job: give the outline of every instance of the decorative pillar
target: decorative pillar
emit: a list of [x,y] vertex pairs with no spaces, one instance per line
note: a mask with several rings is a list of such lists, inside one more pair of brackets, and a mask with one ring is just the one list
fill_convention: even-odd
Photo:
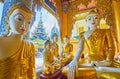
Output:
[[120,2],[120,1],[114,0],[113,3],[114,14],[116,23],[116,27],[117,37],[118,51],[119,53],[120,51],[120,4],[119,6]]
[[68,24],[68,13],[69,1],[67,0],[56,0],[56,2],[54,2],[54,3],[56,7],[57,15],[58,17],[57,18],[60,29],[61,42],[62,41],[63,43],[63,38],[65,35],[69,35],[68,32],[68,27],[69,29]]

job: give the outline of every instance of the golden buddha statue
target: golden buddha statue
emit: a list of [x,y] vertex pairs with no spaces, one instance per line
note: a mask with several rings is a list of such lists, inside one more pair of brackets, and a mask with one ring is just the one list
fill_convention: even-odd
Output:
[[5,22],[6,24],[10,29],[9,34],[2,37],[0,37],[0,79],[35,79],[35,61],[34,46],[30,41],[26,41],[22,38],[25,33],[27,33],[30,23],[32,15],[32,11],[28,8],[24,6],[22,6],[22,3],[17,3],[19,4],[15,4],[9,9],[5,18]]
[[[93,10],[87,15],[87,16],[86,20],[88,28],[88,31],[84,32],[84,33],[79,43],[79,47],[73,60],[69,65],[64,68],[63,69],[63,73],[67,74],[68,75],[68,79],[86,79],[88,78],[93,79],[97,79],[97,77],[101,77],[106,79],[110,79],[114,77],[116,78],[114,79],[118,79],[118,76],[113,75],[115,74],[111,74],[108,72],[115,72],[119,74],[120,74],[120,70],[119,68],[115,68],[107,67],[108,66],[112,66],[114,61],[115,47],[112,34],[111,33],[110,29],[99,29],[99,20],[100,22],[99,14]],[[107,76],[108,77],[102,77],[106,74],[107,73]],[[68,72],[66,72],[66,71],[68,68]],[[106,73],[104,73],[102,72],[106,72]],[[94,67],[95,65],[95,69]],[[66,67],[67,69],[65,69]],[[102,73],[102,75],[100,74]]]
[[44,74],[51,74],[55,72],[55,70],[57,70],[61,68],[60,62],[59,61],[55,61],[54,59],[54,55],[51,51],[51,43],[48,39],[45,43],[45,50],[43,54],[43,61],[42,70]]
[[53,53],[55,58],[59,58],[59,52],[58,48],[59,50],[57,42],[58,40],[58,35],[55,33],[52,37],[52,46],[51,50],[52,48],[52,53]]
[[73,58],[73,54],[72,53],[73,49],[73,45],[70,43],[70,39],[67,35],[65,36],[64,37],[64,45],[62,47],[61,60],[61,62],[66,63],[67,61],[71,61]]

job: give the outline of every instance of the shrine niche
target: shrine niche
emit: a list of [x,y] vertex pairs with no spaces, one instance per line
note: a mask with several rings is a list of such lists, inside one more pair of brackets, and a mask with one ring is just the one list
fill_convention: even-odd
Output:
[[[66,34],[71,36],[73,27],[75,23],[76,20],[74,16],[79,13],[79,14],[89,11],[89,10],[97,8],[99,10],[102,20],[103,24],[104,22],[103,26],[104,24],[103,28],[107,28],[106,27],[110,28],[112,32],[116,39],[117,42],[118,40],[120,44],[120,40],[119,37],[120,39],[119,32],[119,22],[116,21],[120,19],[116,16],[120,16],[118,15],[119,11],[118,8],[119,8],[118,4],[120,3],[120,0],[60,0],[62,1],[58,0],[51,0],[49,1],[53,2],[56,8],[57,16],[59,17],[57,17],[60,28],[61,34],[61,39],[65,36],[63,35],[67,35]],[[66,3],[68,4],[63,4]],[[62,9],[65,8],[64,10]],[[61,6],[62,5],[64,6]]]
[[[102,18],[100,24],[101,22],[101,28],[110,28],[113,34],[113,36],[117,39],[115,39],[117,43],[119,41],[120,44],[120,38],[119,40],[120,36],[119,33],[120,31],[118,30],[119,28],[119,22],[116,21],[120,19],[116,16],[120,16],[117,14],[119,10],[113,10],[117,8],[114,7],[120,7],[116,5],[119,3],[119,0],[60,0],[62,1],[58,0],[51,0],[49,1],[53,2],[56,8],[58,22],[60,29],[61,38],[62,42],[63,40],[64,35],[68,35],[72,37],[73,37],[72,32],[73,29],[74,31],[74,26],[76,21],[79,20],[77,17],[74,17],[78,14],[81,14],[86,12],[86,13],[92,9],[96,9],[95,8],[99,10],[101,17]],[[84,17],[85,19],[85,16],[82,16],[82,18]],[[116,14],[113,13],[116,12]],[[66,3],[68,4],[63,4]],[[62,9],[65,8],[64,10]],[[86,29],[85,27],[84,30]],[[75,37],[76,39],[76,36]]]

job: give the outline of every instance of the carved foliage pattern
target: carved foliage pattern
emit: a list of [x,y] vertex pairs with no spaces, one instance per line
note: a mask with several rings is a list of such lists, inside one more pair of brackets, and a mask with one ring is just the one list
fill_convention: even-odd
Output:
[[99,10],[103,12],[102,16],[105,20],[106,18],[106,23],[111,26],[113,26],[113,13],[112,4],[112,0],[95,0],[97,1],[97,5],[96,6]]

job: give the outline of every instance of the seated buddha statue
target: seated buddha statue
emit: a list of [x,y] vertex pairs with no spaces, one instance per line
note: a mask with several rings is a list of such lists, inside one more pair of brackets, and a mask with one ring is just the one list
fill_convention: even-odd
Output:
[[8,11],[6,15],[4,20],[6,24],[5,24],[6,26],[4,27],[9,27],[8,32],[10,33],[6,33],[5,36],[1,37],[0,38],[0,79],[35,79],[35,61],[34,46],[30,41],[24,40],[23,41],[23,36],[26,32],[27,34],[28,28],[29,28],[32,16],[33,15],[31,10],[26,6],[24,5],[23,7],[23,3],[17,3],[13,5],[12,5]]
[[52,42],[51,46],[52,48],[51,49],[53,54],[55,58],[55,59],[59,59],[59,52],[58,48],[59,50],[57,42],[58,40],[58,35],[55,33],[52,37]]
[[[119,74],[120,74],[120,69],[112,67],[114,62],[115,47],[113,37],[111,33],[110,29],[100,29],[99,26],[99,22],[100,20],[98,12],[97,12],[93,10],[89,12],[86,18],[86,20],[88,29],[89,30],[84,32],[82,38],[80,40],[79,44],[78,49],[74,58],[69,65],[68,65],[64,68],[63,69],[63,73],[67,74],[68,78],[69,79],[86,79],[88,78],[93,79],[97,79],[98,77],[102,77],[106,79],[113,79],[111,78],[115,77],[115,79],[117,79],[119,78],[115,75],[111,73],[111,74],[108,72],[115,72]],[[103,76],[103,74],[105,74],[107,73],[107,77]],[[102,73],[105,72],[107,72],[106,73]]]
[[59,61],[55,61],[54,59],[54,55],[51,51],[51,43],[48,39],[46,42],[45,40],[45,50],[43,54],[43,61],[42,70],[44,74],[52,74],[57,70],[61,68],[60,62]]
[[64,37],[64,43],[62,47],[61,60],[61,62],[65,63],[71,61],[73,58],[73,54],[72,53],[73,49],[73,45],[70,43],[70,39],[67,35],[65,36]]

